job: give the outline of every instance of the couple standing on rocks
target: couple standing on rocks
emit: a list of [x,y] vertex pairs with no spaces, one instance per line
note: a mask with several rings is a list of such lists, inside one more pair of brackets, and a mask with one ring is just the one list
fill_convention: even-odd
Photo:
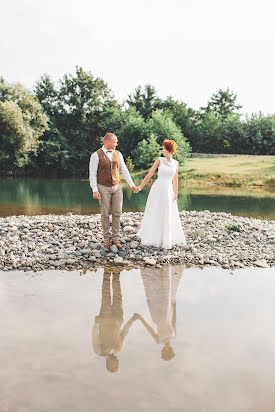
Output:
[[[164,157],[157,158],[150,170],[138,188],[134,183],[126,166],[122,155],[119,151],[115,150],[118,143],[116,135],[112,133],[107,133],[104,137],[102,147],[91,155],[89,169],[90,184],[93,191],[93,198],[99,200],[101,217],[105,247],[110,247],[112,243],[120,249],[122,247],[119,241],[120,217],[121,217],[123,200],[122,185],[120,182],[120,172],[135,193],[139,193],[158,168],[158,177],[152,186],[148,196],[143,219],[140,230],[137,235],[141,240],[141,244],[145,245],[170,249],[177,244],[186,244],[185,236],[181,224],[179,215],[177,202],[178,190],[178,162],[172,157],[177,148],[175,141],[171,140],[164,140],[162,147]],[[109,217],[112,213],[112,234],[111,232]]]

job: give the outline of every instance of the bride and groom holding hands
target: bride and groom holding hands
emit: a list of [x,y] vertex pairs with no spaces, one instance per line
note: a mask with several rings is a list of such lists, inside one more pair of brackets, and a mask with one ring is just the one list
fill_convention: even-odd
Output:
[[[156,159],[149,172],[145,177],[141,184],[137,187],[134,183],[126,166],[122,154],[116,148],[118,142],[115,134],[109,132],[104,136],[102,148],[93,153],[90,158],[89,171],[90,185],[93,191],[93,199],[99,199],[102,226],[103,230],[104,246],[109,247],[114,243],[119,249],[122,247],[119,241],[120,221],[123,200],[122,185],[120,182],[120,172],[132,189],[134,193],[139,193],[158,168],[158,176],[152,186],[147,199],[143,220],[137,235],[140,238],[143,245],[158,247],[169,249],[178,244],[186,244],[185,236],[182,228],[177,204],[178,184],[178,162],[172,157],[177,148],[176,143],[172,140],[165,140],[163,143],[163,156]],[[112,234],[111,230],[109,216],[112,213]]]

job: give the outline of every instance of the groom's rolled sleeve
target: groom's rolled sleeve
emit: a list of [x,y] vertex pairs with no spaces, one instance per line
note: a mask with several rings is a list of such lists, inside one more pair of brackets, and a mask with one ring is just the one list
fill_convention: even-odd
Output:
[[98,191],[97,184],[97,174],[99,159],[98,160],[98,155],[95,151],[91,156],[90,158],[89,169],[89,175],[90,185],[94,193]]
[[135,186],[133,181],[127,168],[124,161],[123,157],[121,153],[119,153],[120,157],[120,171],[128,184],[129,184],[130,187]]

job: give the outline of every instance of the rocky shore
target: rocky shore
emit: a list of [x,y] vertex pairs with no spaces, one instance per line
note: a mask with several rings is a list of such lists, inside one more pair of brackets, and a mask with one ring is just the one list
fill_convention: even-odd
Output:
[[187,238],[187,246],[180,245],[169,250],[141,245],[136,235],[142,219],[143,213],[138,212],[123,213],[121,221],[121,242],[123,246],[122,250],[118,250],[114,244],[109,250],[103,246],[103,239],[100,219],[100,215],[74,215],[70,213],[63,215],[23,216],[12,216],[0,219],[0,270],[21,270],[68,269],[88,268],[110,264],[130,266],[145,265],[160,267],[166,263],[175,264],[182,263],[188,266],[219,266],[225,268],[240,268],[254,266],[266,268],[275,266],[275,221],[267,221],[235,216],[224,213],[211,213],[206,210],[201,212],[191,211],[184,211],[180,213],[182,224]]

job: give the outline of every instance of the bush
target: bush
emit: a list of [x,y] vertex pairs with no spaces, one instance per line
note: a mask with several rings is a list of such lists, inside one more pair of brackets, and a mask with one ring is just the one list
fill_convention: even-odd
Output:
[[131,157],[127,157],[126,161],[126,165],[130,173],[132,173],[132,172],[134,168],[134,163],[133,165]]

